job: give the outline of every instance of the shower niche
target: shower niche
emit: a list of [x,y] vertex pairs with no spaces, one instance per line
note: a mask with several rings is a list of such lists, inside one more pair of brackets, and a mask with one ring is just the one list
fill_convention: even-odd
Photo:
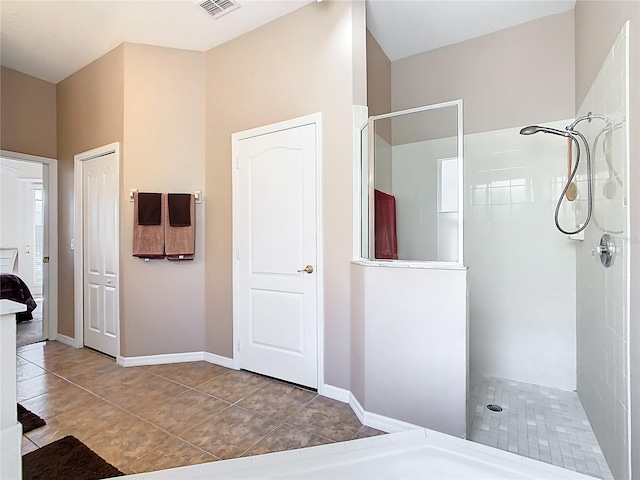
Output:
[[[355,257],[352,263],[352,378],[358,379],[352,386],[352,393],[367,418],[377,419],[370,425],[390,432],[405,429],[408,424],[427,428],[461,437],[466,435],[467,351],[467,273],[463,262],[462,187],[463,143],[462,100],[448,102],[371,117],[358,132],[360,145],[357,166],[359,208],[355,218]],[[397,419],[400,423],[384,424],[383,418]]]

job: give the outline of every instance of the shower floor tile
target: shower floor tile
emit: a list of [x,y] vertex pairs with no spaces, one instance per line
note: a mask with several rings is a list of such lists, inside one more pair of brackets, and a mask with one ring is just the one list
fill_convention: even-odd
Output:
[[[578,397],[577,393],[504,379],[478,376],[471,381],[471,392],[468,405],[470,422],[468,440],[494,447],[606,480],[614,480]],[[502,407],[502,412],[492,412],[487,407],[490,403]]]

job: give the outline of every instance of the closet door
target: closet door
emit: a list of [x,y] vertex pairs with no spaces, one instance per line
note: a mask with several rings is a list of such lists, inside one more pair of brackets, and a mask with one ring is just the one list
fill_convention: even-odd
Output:
[[117,238],[118,232],[118,197],[119,183],[116,153],[110,153],[83,161],[83,245],[84,345],[112,356],[118,355],[119,290]]

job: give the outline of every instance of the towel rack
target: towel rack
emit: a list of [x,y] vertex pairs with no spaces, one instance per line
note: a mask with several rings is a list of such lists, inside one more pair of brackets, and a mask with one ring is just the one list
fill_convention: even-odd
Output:
[[[195,191],[193,192],[194,198],[194,200],[196,204],[201,204],[202,202],[202,191]],[[134,202],[134,194],[138,192],[140,190],[136,189],[130,189],[129,192],[129,196],[130,202]]]

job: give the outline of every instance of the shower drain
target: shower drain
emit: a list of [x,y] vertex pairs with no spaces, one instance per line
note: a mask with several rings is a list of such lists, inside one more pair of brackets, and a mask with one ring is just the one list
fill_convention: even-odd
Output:
[[489,404],[488,406],[487,404],[487,409],[488,409],[493,412],[500,412],[503,410],[501,406],[493,404]]

